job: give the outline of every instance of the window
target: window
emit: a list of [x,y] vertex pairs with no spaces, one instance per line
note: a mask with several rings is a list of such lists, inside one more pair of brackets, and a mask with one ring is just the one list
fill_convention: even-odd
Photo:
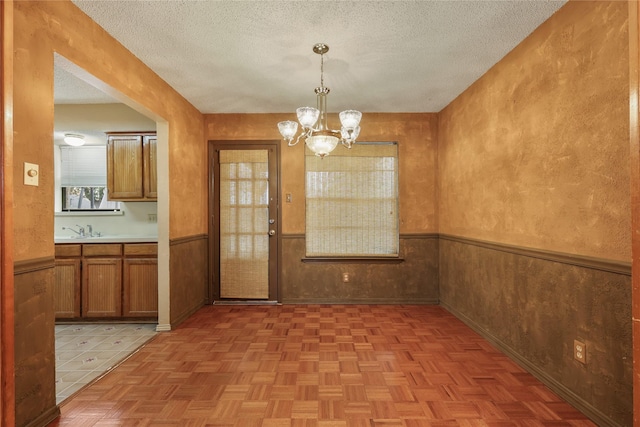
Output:
[[106,146],[94,146],[78,147],[60,146],[60,173],[62,197],[62,211],[71,211],[119,210],[119,202],[108,201],[106,183]]
[[399,252],[397,144],[389,142],[371,143],[359,143],[351,150],[339,148],[323,159],[314,155],[310,150],[306,149],[305,161],[306,183],[306,256],[311,257],[397,257]]

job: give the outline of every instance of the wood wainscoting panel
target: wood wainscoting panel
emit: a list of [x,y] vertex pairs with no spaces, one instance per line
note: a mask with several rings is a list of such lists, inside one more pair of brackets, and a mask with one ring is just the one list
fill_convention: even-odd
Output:
[[[389,303],[437,304],[439,296],[438,291],[438,235],[430,234],[400,235],[400,256],[402,262],[390,263],[370,262],[355,260],[351,262],[342,260],[339,262],[328,259],[321,262],[305,262],[305,235],[285,235],[282,240],[281,301],[285,303]],[[346,272],[349,277],[348,282],[343,282],[343,276]]]
[[208,297],[207,283],[208,279],[208,237],[205,233],[170,240],[170,281],[171,285],[170,304],[170,321],[172,329],[181,323],[205,304]]
[[[440,238],[440,294],[441,304],[534,373],[555,391],[602,425],[631,425],[633,412],[632,401],[632,337],[631,314],[631,280],[628,271],[614,272],[603,262],[592,262],[590,267],[578,265],[585,260],[565,253],[566,261],[543,259],[537,254],[495,243],[490,246],[480,245],[476,240]],[[587,366],[574,360],[573,349],[574,340],[586,342]]]
[[42,426],[57,416],[59,412],[56,405],[55,386],[54,289],[54,257],[16,262],[14,269],[15,321],[15,402],[16,426],[27,426],[39,421]]

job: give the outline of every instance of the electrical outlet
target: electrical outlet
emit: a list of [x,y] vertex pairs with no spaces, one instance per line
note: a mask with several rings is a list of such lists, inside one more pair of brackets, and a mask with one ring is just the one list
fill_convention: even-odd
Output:
[[577,340],[574,340],[574,359],[581,363],[586,364],[586,347],[585,343],[582,342]]
[[343,274],[342,272],[342,279],[343,283],[348,283],[350,280],[350,276],[348,272],[344,272]]

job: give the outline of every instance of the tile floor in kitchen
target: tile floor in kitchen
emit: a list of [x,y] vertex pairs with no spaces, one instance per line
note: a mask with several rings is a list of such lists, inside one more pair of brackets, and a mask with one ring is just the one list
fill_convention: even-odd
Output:
[[56,404],[60,403],[113,367],[149,340],[155,335],[155,324],[129,324],[115,323],[113,324],[61,324],[55,326],[56,376]]

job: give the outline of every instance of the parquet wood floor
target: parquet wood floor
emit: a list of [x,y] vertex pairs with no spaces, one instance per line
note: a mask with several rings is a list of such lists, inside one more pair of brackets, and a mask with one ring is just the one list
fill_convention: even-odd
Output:
[[114,370],[67,401],[61,408],[62,416],[49,426],[222,426],[249,427],[476,426],[594,426],[588,419],[441,307],[432,306],[362,305],[300,305],[260,306],[214,305],[203,308],[174,331],[159,334],[139,351]]

